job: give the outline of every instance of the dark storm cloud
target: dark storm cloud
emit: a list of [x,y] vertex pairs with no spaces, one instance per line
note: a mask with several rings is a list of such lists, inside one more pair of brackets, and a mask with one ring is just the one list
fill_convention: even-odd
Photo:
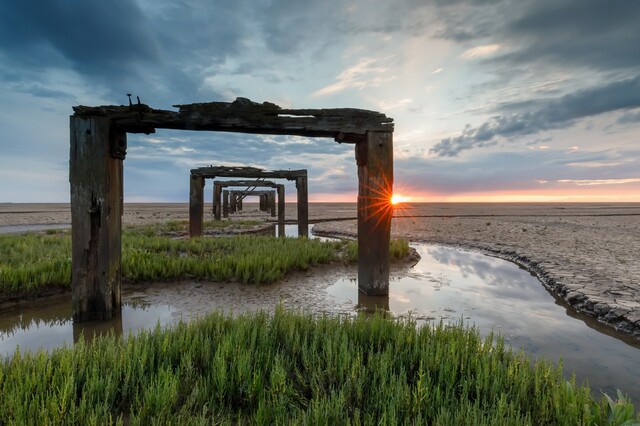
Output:
[[[429,151],[440,156],[455,156],[464,150],[493,145],[497,142],[497,138],[511,138],[532,135],[543,131],[567,127],[572,124],[575,120],[609,112],[640,107],[640,76],[635,78],[616,82],[599,87],[584,90],[554,99],[531,101],[527,104],[531,107],[530,111],[512,114],[506,113],[512,109],[509,104],[502,104],[500,108],[502,114],[495,117],[476,128],[466,127],[460,136],[443,139]],[[518,108],[522,109],[522,105],[518,104]]]
[[0,79],[8,81],[36,79],[51,70],[72,70],[89,86],[104,94],[109,99],[124,102],[127,90],[139,94],[145,100],[162,102],[169,98],[173,100],[199,100],[199,89],[202,83],[202,70],[223,62],[226,55],[239,50],[244,29],[242,22],[243,9],[225,1],[215,6],[207,2],[179,1],[166,2],[158,1],[148,3],[149,10],[144,9],[145,3],[126,0],[88,0],[71,4],[60,1],[25,0],[18,2],[1,2],[0,7],[0,57],[7,67],[0,67]]

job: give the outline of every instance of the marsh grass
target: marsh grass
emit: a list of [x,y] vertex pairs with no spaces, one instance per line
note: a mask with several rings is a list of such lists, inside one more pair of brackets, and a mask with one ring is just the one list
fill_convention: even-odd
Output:
[[633,406],[624,399],[594,401],[586,388],[564,380],[561,369],[543,361],[532,365],[524,355],[506,350],[502,339],[492,336],[482,339],[476,330],[457,326],[416,327],[416,323],[388,320],[379,316],[354,318],[318,317],[289,313],[280,308],[271,316],[262,313],[231,318],[217,313],[193,323],[181,323],[171,329],[157,329],[124,339],[103,338],[46,353],[17,353],[0,365],[0,424],[159,424],[390,424],[495,425],[620,424],[634,416]]
[[[234,281],[257,284],[274,282],[290,272],[304,270],[314,265],[340,261],[350,263],[357,261],[357,245],[353,242],[259,236],[242,236],[187,239],[177,239],[157,234],[170,234],[184,225],[180,222],[170,222],[157,226],[128,227],[122,235],[122,268],[124,281],[132,282],[188,279],[222,281]],[[27,233],[22,235],[0,236],[0,300],[37,296],[53,289],[69,289],[71,278],[71,244],[69,231],[53,233]],[[410,249],[405,241],[392,243],[392,258],[398,257]],[[255,221],[244,221],[240,226],[253,226]]]

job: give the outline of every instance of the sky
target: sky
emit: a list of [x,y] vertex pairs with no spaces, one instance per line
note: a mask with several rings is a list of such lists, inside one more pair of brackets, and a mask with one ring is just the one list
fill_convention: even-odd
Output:
[[[640,202],[640,0],[394,0],[382,1],[284,0],[0,0],[0,202],[68,202],[69,120],[74,105],[127,105],[127,92],[154,108],[173,109],[172,105],[208,101],[232,101],[237,97],[273,102],[284,108],[361,108],[383,112],[395,121],[394,144],[395,192],[415,201],[452,202],[479,201]],[[189,169],[208,165],[251,166],[272,169],[308,169],[310,201],[356,201],[357,177],[353,145],[336,143],[332,139],[160,130],[153,135],[129,135],[125,172],[125,202],[188,202]]]

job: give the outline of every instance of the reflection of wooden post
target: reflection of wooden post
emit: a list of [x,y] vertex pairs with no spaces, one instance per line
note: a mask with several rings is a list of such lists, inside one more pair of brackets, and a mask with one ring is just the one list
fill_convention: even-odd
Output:
[[356,156],[358,168],[359,187],[358,204],[358,286],[360,290],[369,295],[387,295],[389,290],[389,251],[392,208],[390,201],[392,195],[393,181],[393,137],[391,132],[368,132],[365,138],[356,144]]
[[281,237],[285,237],[285,194],[284,185],[277,185],[278,203],[278,235]]
[[229,190],[223,190],[223,217],[228,219],[229,215]]
[[275,217],[276,215],[276,202],[275,191],[270,191],[268,199],[269,199],[269,206],[271,210],[271,217]]
[[301,176],[296,178],[297,198],[297,209],[298,231],[298,237],[308,237],[308,199],[307,176]]
[[70,165],[69,176],[71,191],[72,247],[72,301],[74,322],[93,320],[104,320],[116,317],[121,313],[121,229],[123,162],[126,146],[126,134],[113,130],[111,120],[107,118],[93,117],[70,117]]
[[204,177],[196,175],[191,175],[190,187],[189,232],[190,237],[198,237],[202,235],[203,229],[204,207],[204,189],[205,181]]
[[213,202],[214,206],[214,220],[219,221],[221,220],[221,202],[220,204],[222,188],[220,184],[214,184]]

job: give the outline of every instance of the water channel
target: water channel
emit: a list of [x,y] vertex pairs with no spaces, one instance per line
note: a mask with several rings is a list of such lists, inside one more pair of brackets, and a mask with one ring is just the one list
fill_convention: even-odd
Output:
[[[121,317],[112,322],[72,324],[70,295],[63,295],[12,306],[0,311],[0,356],[11,355],[19,347],[21,351],[42,349],[49,350],[64,345],[70,346],[80,337],[108,331],[126,335],[139,330],[172,324],[181,319],[189,319],[216,310],[238,313],[272,308],[282,302],[287,308],[300,309],[316,313],[356,314],[376,307],[389,310],[396,317],[413,317],[420,325],[442,321],[475,325],[484,336],[493,331],[502,335],[507,343],[516,350],[522,349],[533,358],[544,357],[554,361],[563,358],[565,374],[575,373],[579,383],[586,380],[595,391],[601,390],[613,396],[617,388],[630,395],[637,408],[640,401],[640,343],[631,338],[617,333],[556,300],[534,276],[510,262],[478,253],[447,247],[422,244],[414,244],[422,259],[406,273],[392,277],[389,298],[368,298],[358,293],[354,268],[328,267],[299,274],[272,285],[254,286],[229,283],[208,283],[186,282],[128,286],[124,288],[122,298],[124,305]],[[288,235],[296,233],[295,225],[287,225],[285,231]]]

